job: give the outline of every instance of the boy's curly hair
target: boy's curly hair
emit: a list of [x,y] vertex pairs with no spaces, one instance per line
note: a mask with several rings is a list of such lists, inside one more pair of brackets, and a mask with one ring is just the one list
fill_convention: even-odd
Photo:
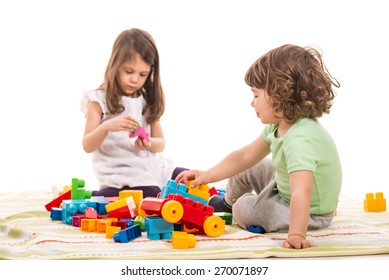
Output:
[[249,86],[265,90],[269,96],[275,113],[282,113],[284,117],[287,121],[292,123],[302,117],[311,118],[316,118],[321,117],[324,113],[329,114],[335,94],[332,86],[339,88],[341,84],[334,78],[333,78],[322,61],[322,55],[317,49],[310,47],[305,48],[293,45],[287,44],[274,49],[265,54],[253,63],[246,73],[245,77],[245,81]]

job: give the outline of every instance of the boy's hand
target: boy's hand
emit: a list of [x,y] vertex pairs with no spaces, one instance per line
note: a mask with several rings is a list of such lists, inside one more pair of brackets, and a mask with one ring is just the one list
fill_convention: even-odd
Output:
[[195,170],[187,170],[182,172],[178,175],[177,176],[175,180],[179,183],[189,184],[188,183],[188,182],[193,180],[192,184],[191,185],[192,188],[202,184],[206,184],[210,182],[210,179],[209,172],[205,171]]
[[302,236],[298,235],[291,235],[284,241],[283,246],[284,248],[293,249],[304,249],[312,247],[316,247],[317,246],[313,243],[307,240]]

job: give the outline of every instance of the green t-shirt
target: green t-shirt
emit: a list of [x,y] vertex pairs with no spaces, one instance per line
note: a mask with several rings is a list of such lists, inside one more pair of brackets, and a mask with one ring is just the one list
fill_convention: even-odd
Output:
[[272,124],[266,125],[261,135],[267,143],[269,143],[272,154],[272,164],[276,169],[276,181],[280,196],[289,203],[290,201],[290,188],[289,173],[296,171],[311,171],[314,173],[310,208],[310,214],[323,214],[331,212],[336,209],[342,181],[342,172],[340,160],[335,143],[323,126],[316,120],[306,118],[302,118],[290,127],[285,135],[278,138],[275,136],[277,131],[278,125]]

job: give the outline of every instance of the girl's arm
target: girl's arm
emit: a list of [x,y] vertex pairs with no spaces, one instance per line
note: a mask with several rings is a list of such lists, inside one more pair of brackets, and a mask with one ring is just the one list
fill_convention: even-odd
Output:
[[102,117],[102,110],[100,106],[97,102],[90,102],[87,107],[86,117],[86,121],[83,140],[82,142],[84,150],[88,153],[93,152],[98,149],[105,138],[110,131],[132,131],[137,127],[137,123],[135,119],[128,115],[122,115],[111,119],[101,123]]
[[290,224],[289,228],[288,237],[285,241],[283,245],[285,248],[289,248],[300,249],[307,248],[315,246],[315,245],[306,239],[307,230],[310,217],[310,206],[312,186],[313,176],[313,172],[309,171],[298,171],[290,173],[291,202],[290,200]]
[[158,153],[163,151],[165,147],[165,141],[162,128],[160,121],[156,121],[150,125],[150,140],[149,144],[146,140],[144,140],[139,137],[137,139],[135,143],[135,144],[138,148],[148,150],[153,153]]
[[220,162],[208,170],[206,171],[193,170],[189,171],[185,171],[177,176],[176,180],[179,182],[187,183],[188,180],[194,180],[192,184],[193,188],[197,185],[220,181],[224,179],[229,178],[249,168],[263,159],[270,153],[270,148],[268,143],[260,136],[256,140],[240,149],[233,151]]
[[100,145],[105,138],[108,133],[109,132],[100,125],[102,117],[102,110],[97,102],[90,102],[87,107],[86,116],[86,120],[83,139],[82,143],[83,145],[83,149],[88,153],[95,151]]

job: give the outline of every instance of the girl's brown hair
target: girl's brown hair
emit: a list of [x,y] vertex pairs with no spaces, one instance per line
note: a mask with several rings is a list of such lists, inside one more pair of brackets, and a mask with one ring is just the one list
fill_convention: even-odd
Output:
[[122,32],[116,39],[113,46],[111,56],[106,69],[104,81],[100,88],[105,91],[106,95],[107,106],[110,113],[115,114],[123,112],[124,108],[121,102],[121,98],[124,94],[121,90],[117,79],[120,67],[127,61],[132,58],[134,54],[139,54],[144,61],[151,66],[151,70],[143,87],[137,92],[145,98],[146,104],[142,112],[145,117],[147,122],[150,123],[157,121],[163,115],[165,108],[165,98],[161,83],[160,76],[159,54],[155,43],[150,34],[137,28],[133,28]]
[[339,82],[334,78],[330,74],[322,60],[322,55],[317,49],[310,47],[305,48],[288,44],[290,45],[284,45],[269,51],[253,63],[246,73],[245,77],[245,81],[250,87],[254,87],[265,90],[269,96],[275,113],[282,113],[285,118],[288,122],[294,122],[301,117],[312,118],[320,117],[325,113],[329,113],[335,94],[331,86],[340,87]]

